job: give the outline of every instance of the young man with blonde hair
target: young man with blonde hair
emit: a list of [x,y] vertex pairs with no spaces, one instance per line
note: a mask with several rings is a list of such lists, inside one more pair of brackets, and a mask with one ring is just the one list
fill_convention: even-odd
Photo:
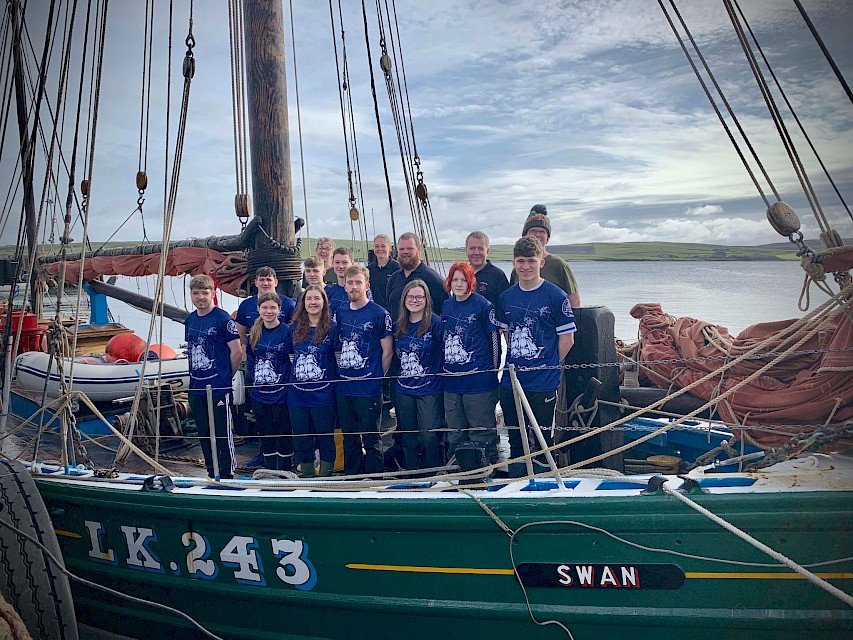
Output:
[[[240,338],[234,321],[229,314],[213,304],[214,282],[208,275],[197,275],[191,279],[189,287],[193,304],[197,309],[189,314],[185,322],[185,337],[189,362],[190,382],[188,392],[188,399],[196,424],[208,475],[216,479],[232,479],[235,468],[233,434],[231,428],[231,405],[232,379],[242,360]],[[213,399],[212,417],[209,410],[206,390],[207,386],[211,386]],[[216,450],[211,446],[210,437],[211,430],[216,436]],[[213,464],[214,456],[218,464],[218,478]]]

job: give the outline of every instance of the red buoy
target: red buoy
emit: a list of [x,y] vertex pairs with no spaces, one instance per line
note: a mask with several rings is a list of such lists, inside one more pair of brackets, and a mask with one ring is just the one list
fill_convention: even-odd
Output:
[[140,337],[132,333],[124,333],[112,337],[107,344],[105,350],[105,359],[110,362],[114,362],[118,360],[124,360],[130,362],[136,362],[145,351],[145,341]]
[[171,359],[175,358],[177,354],[175,350],[168,345],[160,343],[149,345],[147,350],[140,354],[139,361],[147,358],[148,360],[167,359]]

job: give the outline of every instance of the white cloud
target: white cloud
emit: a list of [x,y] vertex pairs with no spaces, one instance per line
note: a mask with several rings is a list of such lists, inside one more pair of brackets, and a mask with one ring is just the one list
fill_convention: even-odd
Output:
[[[549,206],[555,242],[678,240],[738,244],[778,239],[764,220],[764,205],[702,93],[656,4],[641,0],[557,1],[515,3],[397,0],[411,115],[440,239],[452,245],[473,228],[484,228],[494,242],[514,242],[532,203],[541,201]],[[234,169],[225,5],[222,1],[195,15],[197,73],[193,83],[189,122],[174,236],[234,233],[238,228],[233,212]],[[302,133],[311,234],[350,237],[345,150],[327,9],[320,3],[297,3],[296,24]],[[778,0],[756,0],[743,8],[825,163],[848,194],[853,180],[853,135],[848,104],[792,4]],[[99,216],[98,234],[124,219],[136,202],[133,178],[137,168],[142,5],[116,4],[107,43],[123,53],[107,55],[96,159],[92,216]],[[695,0],[678,3],[708,57],[782,198],[795,201],[800,188],[731,35],[731,26],[719,4]],[[364,212],[370,229],[390,231],[388,198],[370,89],[360,5],[346,3],[344,13]],[[159,60],[153,94],[146,223],[149,236],[161,225],[164,169],[163,64],[165,21],[154,34]],[[849,3],[810,1],[808,11],[843,71],[853,62],[846,29],[853,13]],[[377,91],[398,233],[411,226],[395,132],[390,120],[382,77],[377,75]],[[292,61],[288,55],[294,210],[302,216],[303,199]],[[831,222],[846,236],[852,236],[850,220],[816,170],[815,160],[803,153]],[[175,2],[176,33],[186,29],[187,2]],[[138,240],[142,224],[133,219],[117,237]],[[173,99],[176,103],[182,44],[174,50]],[[6,188],[14,156],[5,148],[0,168]],[[797,205],[806,231],[817,232],[803,205]],[[771,187],[761,178],[761,189],[773,200]],[[57,200],[64,203],[64,179]],[[378,57],[375,37],[371,44],[374,59]],[[3,240],[14,234],[10,223]]]
[[724,209],[719,205],[707,205],[703,204],[698,206],[690,207],[684,212],[685,215],[690,216],[702,216],[719,215],[723,213]]

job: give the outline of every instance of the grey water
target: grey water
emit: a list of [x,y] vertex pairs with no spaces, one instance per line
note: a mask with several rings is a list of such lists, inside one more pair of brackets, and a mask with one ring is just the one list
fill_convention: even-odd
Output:
[[[638,323],[629,313],[634,305],[640,303],[660,303],[666,313],[675,316],[689,316],[724,326],[734,335],[755,323],[801,317],[797,302],[803,282],[803,273],[797,261],[750,262],[613,261],[571,262],[571,267],[579,284],[582,306],[607,306],[615,315],[615,336],[629,342],[637,338]],[[109,301],[115,320],[124,324],[143,337],[147,336],[150,316],[118,301]],[[190,303],[186,288],[189,278],[167,278],[166,302],[185,309]],[[119,278],[117,285],[144,294],[154,294],[154,278]],[[164,319],[162,341],[177,347],[184,338],[182,325]],[[239,300],[231,295],[220,295],[221,306],[229,312],[236,310]],[[812,308],[825,301],[826,295],[812,287]],[[508,262],[495,262],[509,274],[512,265]]]

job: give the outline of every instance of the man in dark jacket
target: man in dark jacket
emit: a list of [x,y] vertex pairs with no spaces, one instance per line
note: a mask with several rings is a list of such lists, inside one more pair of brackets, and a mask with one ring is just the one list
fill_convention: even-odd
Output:
[[388,282],[387,294],[392,316],[396,318],[399,313],[403,289],[411,280],[420,279],[426,283],[432,300],[433,312],[440,316],[443,302],[447,297],[442,277],[431,268],[421,261],[421,249],[422,245],[419,237],[414,232],[406,232],[401,235],[397,244],[400,269],[391,276]]
[[467,236],[465,248],[469,263],[474,270],[477,282],[476,292],[486,298],[495,307],[501,294],[510,287],[506,274],[487,259],[490,251],[489,237],[483,231],[473,231]]

